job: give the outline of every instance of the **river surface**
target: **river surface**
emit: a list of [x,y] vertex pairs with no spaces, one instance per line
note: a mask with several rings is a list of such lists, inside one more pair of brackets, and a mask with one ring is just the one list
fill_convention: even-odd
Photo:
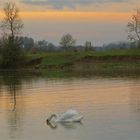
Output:
[[[8,72],[0,75],[0,140],[69,140],[140,140],[140,78],[114,77],[77,77],[49,78],[33,74],[31,75],[23,75],[19,73],[18,74],[14,73]],[[56,113],[60,114],[71,108],[79,111],[84,117],[82,123],[77,123],[63,124],[59,123],[51,126],[46,124],[46,120],[51,114]]]

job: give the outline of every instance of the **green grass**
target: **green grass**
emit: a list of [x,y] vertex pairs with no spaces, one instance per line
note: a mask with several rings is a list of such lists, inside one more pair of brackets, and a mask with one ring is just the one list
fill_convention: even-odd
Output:
[[92,51],[86,52],[50,52],[46,53],[48,52],[43,52],[33,53],[28,54],[28,57],[36,58],[41,57],[48,57],[55,58],[60,57],[58,58],[63,57],[70,58],[74,59],[72,58],[78,58],[86,56],[140,56],[140,49],[129,49],[127,50],[114,50],[104,51],[96,52]]
[[[127,50],[114,50],[98,52],[47,52],[43,52],[31,53],[27,54],[27,59],[25,63],[26,64],[28,64],[20,69],[35,71],[43,73],[43,76],[48,75],[46,76],[53,77],[58,77],[85,76],[102,76],[106,75],[111,76],[126,76],[133,75],[137,77],[140,73],[140,49],[131,49]],[[114,58],[112,57],[117,57],[119,58],[126,57],[124,61],[121,61],[121,59],[113,60]],[[130,57],[135,58],[130,61],[129,60]],[[92,60],[90,61],[85,61],[85,59]],[[41,57],[41,61],[37,61],[40,59]],[[136,57],[137,61],[134,61]],[[99,62],[98,59],[102,59]]]
[[[77,63],[78,60],[81,60],[87,57],[93,59],[93,60],[97,58],[97,59],[102,58],[103,58],[104,61],[104,57],[122,57],[135,57],[140,56],[140,49],[131,49],[127,50],[114,50],[98,52],[66,52],[51,52],[45,53],[45,52],[40,53],[28,54],[28,60],[36,59],[41,58],[42,58],[42,60],[40,64],[37,66],[40,68],[47,68],[51,66],[53,66],[57,67],[69,64],[73,64]],[[106,65],[107,62],[103,63],[105,64],[98,64],[102,67],[115,67],[123,64],[122,62],[118,62]],[[125,62],[124,65],[126,65]]]

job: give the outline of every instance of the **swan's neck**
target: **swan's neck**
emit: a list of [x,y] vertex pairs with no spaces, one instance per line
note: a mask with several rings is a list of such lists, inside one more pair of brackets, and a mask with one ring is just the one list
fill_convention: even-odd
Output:
[[54,117],[56,120],[57,116],[56,114],[52,114],[47,120],[49,123]]

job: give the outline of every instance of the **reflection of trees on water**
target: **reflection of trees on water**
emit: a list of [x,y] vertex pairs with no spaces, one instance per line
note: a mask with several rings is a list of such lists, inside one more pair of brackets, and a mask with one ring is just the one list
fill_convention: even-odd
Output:
[[[8,124],[10,132],[10,137],[12,138],[20,136],[21,132],[22,132],[23,120],[23,119],[25,115],[25,111],[24,96],[22,88],[23,82],[26,81],[29,83],[31,83],[35,76],[36,79],[36,75],[33,76],[31,73],[26,73],[18,71],[13,71],[7,72],[5,71],[0,73],[0,89],[2,89],[2,86],[5,92],[2,92],[0,91],[1,96],[7,97],[3,99],[6,103],[5,113],[8,121]],[[9,108],[10,106],[10,110]]]
[[15,111],[16,109],[16,107],[17,99],[16,99],[18,94],[22,93],[21,92],[22,87],[21,88],[21,84],[22,86],[20,77],[16,72],[9,72],[11,73],[4,72],[3,75],[3,84],[5,85],[9,95],[8,96],[10,95],[11,100],[13,104],[13,106],[11,110]]
[[[7,90],[6,93],[9,98],[9,96],[11,97],[11,101],[13,104],[12,109],[10,109],[14,111],[16,110],[17,100],[17,96],[20,96],[21,98],[22,94],[22,88],[23,82],[32,83],[32,80],[33,82],[36,78],[40,77],[39,74],[34,72],[35,73],[30,72],[32,73],[29,72],[19,71],[3,71],[5,72],[1,72],[0,75],[0,90],[3,85],[4,87],[4,89]],[[5,94],[4,96],[6,96]],[[20,103],[21,105],[21,102]]]
[[[5,101],[7,101],[7,106],[10,106],[10,111],[8,107],[9,112],[8,110],[6,113],[8,114],[6,114],[8,122],[8,124],[10,131],[10,137],[12,137],[13,138],[18,136],[21,131],[22,125],[22,121],[24,114],[22,113],[24,109],[25,105],[24,107],[23,103],[24,105],[23,100],[19,100],[21,101],[17,104],[17,96],[20,95],[21,95],[22,83],[21,76],[16,72],[13,71],[9,72],[3,72],[2,81],[4,86],[7,91],[5,96],[6,96],[10,99]],[[18,105],[21,104],[22,104],[22,108],[18,109]]]

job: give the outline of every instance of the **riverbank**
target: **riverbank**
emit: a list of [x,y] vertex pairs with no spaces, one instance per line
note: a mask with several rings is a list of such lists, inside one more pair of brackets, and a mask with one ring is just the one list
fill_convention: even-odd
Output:
[[126,50],[112,50],[96,52],[95,51],[85,52],[43,52],[29,53],[26,55],[26,59],[24,63],[19,66],[18,69],[31,70],[37,70],[41,71],[42,70],[49,71],[53,70],[54,71],[62,71],[69,70],[78,72],[82,71],[89,73],[93,72],[96,73],[100,71],[102,72],[111,71],[120,71],[124,73],[128,71],[129,72],[136,73],[140,73],[140,49],[130,49]]
[[59,52],[39,53],[33,53],[28,54],[28,55],[27,67],[35,69],[39,69],[56,70],[68,69],[80,71],[81,70],[90,70],[88,71],[97,70],[114,69],[114,70],[118,69],[118,70],[122,69],[127,70],[140,70],[140,50],[138,49],[131,49],[127,50],[117,50],[98,52],[93,52],[95,51],[89,52]]

